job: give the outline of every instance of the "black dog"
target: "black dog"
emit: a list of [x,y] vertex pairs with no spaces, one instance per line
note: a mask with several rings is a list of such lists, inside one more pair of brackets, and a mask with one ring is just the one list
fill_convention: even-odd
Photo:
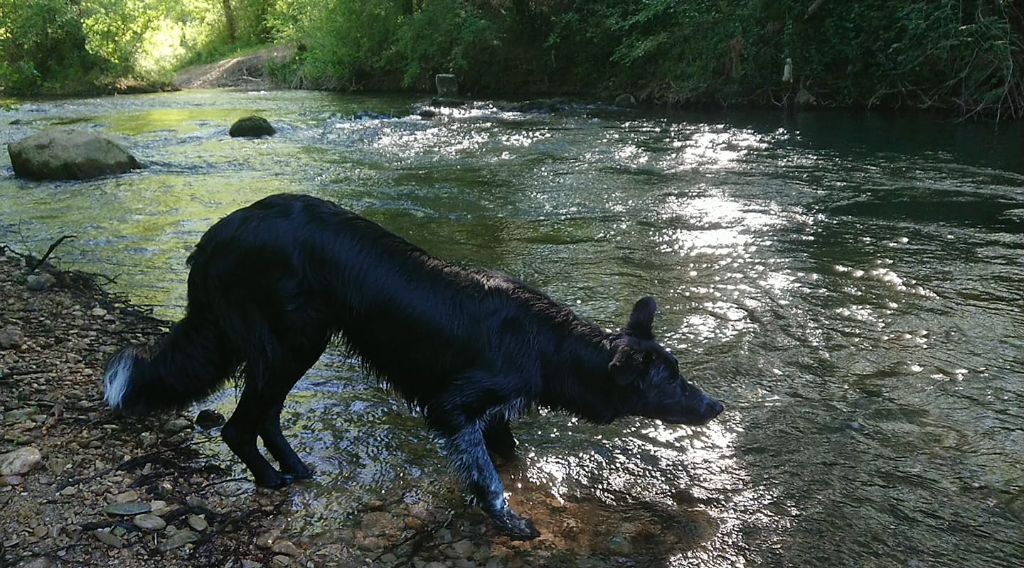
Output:
[[[224,440],[247,466],[258,485],[277,489],[312,474],[281,434],[280,415],[287,393],[336,337],[361,358],[365,367],[422,410],[429,425],[442,435],[455,469],[488,515],[513,539],[530,539],[539,535],[531,522],[511,511],[488,451],[508,457],[516,446],[508,422],[535,404],[565,410],[600,424],[631,414],[677,423],[703,425],[723,411],[723,405],[680,377],[677,359],[655,341],[651,329],[657,305],[651,297],[639,300],[622,332],[608,333],[529,286],[500,273],[463,269],[432,256],[372,222],[331,203],[308,196],[275,195],[234,212],[215,224],[202,238],[189,259],[187,314],[151,354],[129,346],[110,362],[105,377],[106,402],[114,409],[137,413],[184,406],[210,394],[241,367],[245,383],[236,410],[221,432]],[[257,435],[282,468],[277,471],[257,450]]]

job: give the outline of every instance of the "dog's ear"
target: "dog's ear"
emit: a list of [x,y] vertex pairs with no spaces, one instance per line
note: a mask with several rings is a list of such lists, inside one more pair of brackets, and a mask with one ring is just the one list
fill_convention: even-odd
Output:
[[640,339],[653,340],[653,333],[652,326],[657,307],[655,300],[650,296],[639,299],[635,304],[626,327],[623,329],[623,333]]
[[617,385],[624,386],[639,380],[642,370],[642,366],[636,355],[634,350],[624,346],[617,351],[608,367],[610,373]]

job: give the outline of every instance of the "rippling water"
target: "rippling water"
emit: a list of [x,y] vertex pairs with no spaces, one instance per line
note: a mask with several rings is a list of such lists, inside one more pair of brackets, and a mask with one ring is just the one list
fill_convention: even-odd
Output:
[[[696,383],[725,400],[730,410],[708,427],[691,428],[630,419],[602,428],[544,411],[522,420],[517,430],[527,459],[512,475],[513,501],[572,554],[624,555],[645,565],[1020,566],[1024,553],[1024,141],[1020,130],[866,115],[812,114],[789,119],[774,113],[648,116],[583,105],[552,114],[505,111],[484,102],[467,109],[440,109],[431,121],[409,116],[412,99],[340,96],[302,92],[244,93],[195,91],[161,95],[28,103],[0,112],[0,142],[12,141],[55,123],[119,134],[150,168],[122,177],[74,183],[36,183],[14,179],[6,155],[0,156],[0,241],[37,252],[62,233],[80,237],[58,250],[65,264],[118,277],[114,288],[167,318],[179,317],[184,300],[185,258],[198,237],[217,218],[270,192],[304,192],[332,199],[361,212],[438,255],[519,275],[607,327],[621,326],[634,299],[650,293],[659,299],[661,336]],[[328,352],[291,397],[289,435],[320,472],[319,482],[295,491],[295,516],[328,532],[369,497],[399,488],[451,481],[422,422],[366,377],[342,353]],[[269,140],[232,140],[225,134],[232,119],[255,111],[268,117],[281,132]],[[230,392],[218,400],[229,410]]]

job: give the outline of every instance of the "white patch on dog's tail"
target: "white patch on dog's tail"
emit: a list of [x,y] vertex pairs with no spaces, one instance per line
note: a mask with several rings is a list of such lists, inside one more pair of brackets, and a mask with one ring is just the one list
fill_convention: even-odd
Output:
[[111,408],[117,410],[122,409],[125,395],[130,384],[137,351],[133,348],[127,348],[116,355],[109,363],[104,378],[104,399]]

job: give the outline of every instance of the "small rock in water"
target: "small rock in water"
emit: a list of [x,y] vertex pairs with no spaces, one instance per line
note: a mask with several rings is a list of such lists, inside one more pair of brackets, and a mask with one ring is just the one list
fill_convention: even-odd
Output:
[[41,453],[37,448],[30,447],[25,447],[0,455],[0,476],[15,476],[22,475],[30,471],[38,465],[42,460]]
[[276,566],[289,566],[292,561],[288,556],[282,555],[277,555],[272,558],[272,563]]
[[210,409],[204,409],[198,413],[195,419],[195,424],[200,428],[204,430],[209,430],[221,426],[225,423],[225,417],[217,411]]
[[200,538],[198,534],[187,529],[185,529],[175,533],[160,545],[161,550],[166,551],[174,549],[196,541]]
[[107,311],[105,309],[97,307],[98,308],[95,308],[90,311],[90,315],[94,316],[95,317],[103,317],[107,315]]
[[134,501],[133,502],[117,503],[112,503],[106,506],[103,510],[106,514],[116,516],[133,516],[138,514],[150,512],[150,504]]
[[5,349],[10,349],[18,347],[22,345],[24,341],[24,335],[20,330],[12,326],[8,326],[0,329],[0,348]]
[[252,137],[271,136],[277,132],[267,119],[255,115],[251,115],[238,120],[229,128],[229,135],[232,137]]
[[156,515],[148,513],[144,513],[133,518],[133,522],[137,527],[150,532],[162,530],[166,527],[166,522]]
[[44,291],[56,284],[56,278],[49,274],[45,273],[34,274],[27,277],[26,282],[27,288],[31,291]]

